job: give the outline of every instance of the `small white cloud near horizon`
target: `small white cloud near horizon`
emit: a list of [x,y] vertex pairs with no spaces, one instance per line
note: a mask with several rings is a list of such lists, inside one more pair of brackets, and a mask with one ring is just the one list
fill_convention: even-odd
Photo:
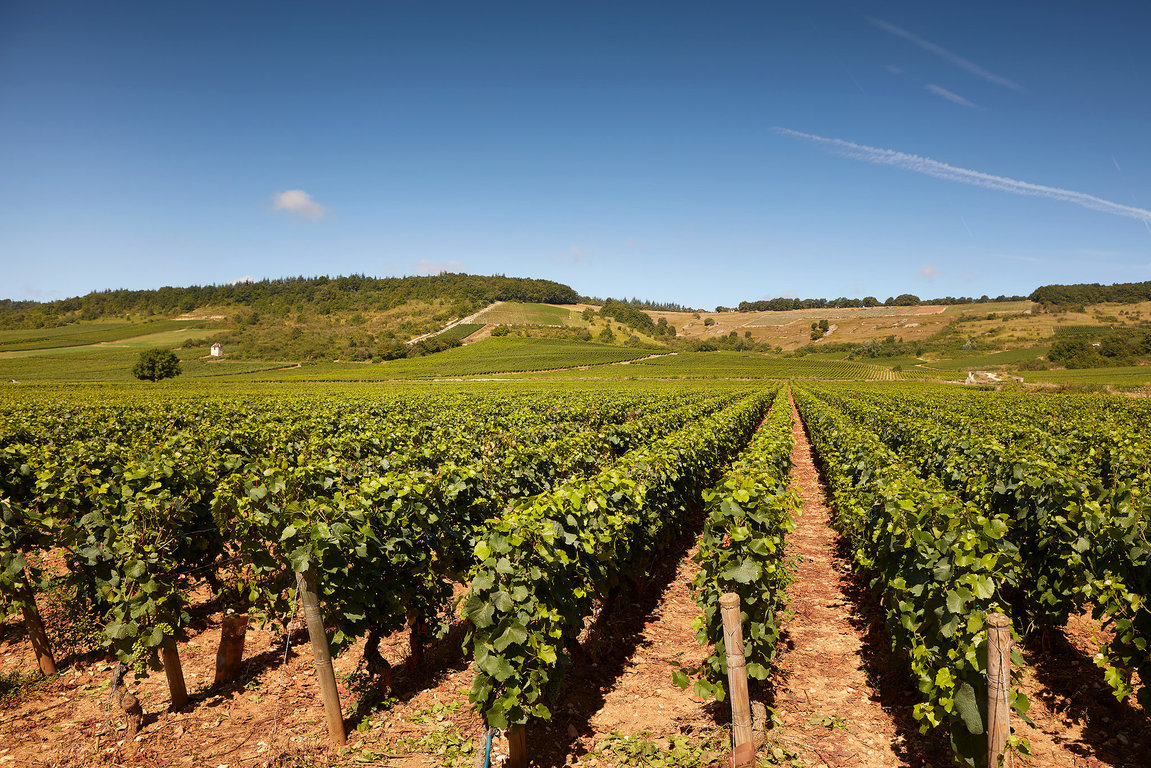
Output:
[[994,74],[948,50],[884,20],[869,16],[868,21],[874,26],[891,34],[906,40],[923,49],[973,74],[997,85],[1017,91],[1023,91],[1022,86],[1008,79]]
[[245,275],[245,276],[229,281],[226,285],[235,285],[255,282],[255,278],[251,275]]
[[1087,194],[1065,189],[1036,184],[954,166],[921,156],[834,139],[784,128],[776,126],[775,131],[781,135],[807,140],[824,147],[841,156],[878,165],[886,165],[941,179],[1019,195],[1045,198],[1073,204],[1092,210],[1142,221],[1146,224],[1151,221],[1151,211],[1140,208],[1120,204]]
[[316,219],[323,217],[328,212],[326,207],[314,201],[308,193],[303,190],[295,189],[276,193],[273,198],[273,206],[275,210],[282,210]]
[[933,282],[944,273],[933,264],[928,264],[919,269],[916,274],[929,282]]
[[926,90],[943,98],[952,103],[972,109],[982,109],[981,107],[965,98],[936,84],[931,83],[924,86]]
[[421,259],[409,270],[410,274],[423,276],[439,274],[445,272],[461,273],[465,271],[465,267],[461,262],[454,260],[444,263],[430,261],[425,259]]

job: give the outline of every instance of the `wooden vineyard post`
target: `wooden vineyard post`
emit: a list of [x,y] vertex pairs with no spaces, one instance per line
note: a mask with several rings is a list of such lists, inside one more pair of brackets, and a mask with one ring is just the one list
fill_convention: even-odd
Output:
[[753,768],[755,761],[755,751],[743,646],[741,615],[739,596],[733,593],[725,593],[719,600],[722,619],[728,671],[728,686],[732,709],[733,745],[732,768]]
[[25,574],[23,584],[20,590],[19,599],[21,611],[29,639],[33,647],[40,669],[45,677],[56,674],[57,668],[51,652],[50,645],[35,601],[35,597]]
[[241,671],[248,618],[247,614],[231,614],[225,616],[222,621],[220,641],[216,661],[214,684],[216,685],[234,682],[238,677]]
[[998,765],[1010,734],[1009,717],[1010,647],[1011,639],[1009,618],[1003,614],[989,614],[986,621],[988,629],[988,654],[987,677],[988,699],[987,703],[988,721],[987,733],[988,739],[988,767],[993,768]]
[[188,697],[183,672],[174,637],[166,636],[163,641],[160,648],[162,661],[169,688],[172,708],[178,710],[187,704]]
[[314,657],[314,662],[325,711],[331,744],[342,746],[346,744],[346,737],[342,712],[323,621],[320,610],[316,584],[314,576],[310,569],[297,574],[297,582]]
[[509,754],[509,758],[507,764],[507,768],[527,768],[528,763],[527,754],[525,725],[511,727],[508,732]]

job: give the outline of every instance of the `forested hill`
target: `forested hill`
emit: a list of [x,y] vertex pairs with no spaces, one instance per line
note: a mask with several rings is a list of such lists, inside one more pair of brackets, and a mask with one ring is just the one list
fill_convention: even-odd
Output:
[[128,314],[172,315],[207,307],[246,307],[267,315],[284,315],[291,311],[326,314],[330,312],[388,310],[410,301],[438,301],[476,309],[497,300],[570,304],[579,301],[579,294],[569,286],[548,280],[444,273],[434,276],[375,278],[360,275],[310,278],[298,277],[220,285],[160,288],[153,290],[108,290],[51,302],[0,300],[0,327],[18,327],[66,319],[90,319]]
[[1151,282],[1140,282],[1136,283],[1118,283],[1110,285],[1096,284],[1048,285],[1037,288],[1029,297],[1032,301],[1051,306],[1083,306],[1101,303],[1134,303],[1151,300]]

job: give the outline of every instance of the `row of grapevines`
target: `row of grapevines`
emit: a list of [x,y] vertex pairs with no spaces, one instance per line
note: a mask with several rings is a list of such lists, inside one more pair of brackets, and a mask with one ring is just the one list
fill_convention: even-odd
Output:
[[331,642],[336,651],[369,631],[377,637],[403,625],[446,618],[452,582],[464,580],[472,563],[476,536],[489,518],[498,518],[507,504],[544,492],[565,479],[585,477],[612,463],[617,446],[646,442],[714,411],[729,399],[725,395],[650,415],[601,433],[578,433],[555,443],[508,444],[498,458],[473,464],[442,463],[434,469],[402,469],[380,473],[355,471],[339,462],[312,457],[300,464],[279,456],[266,457],[238,468],[215,490],[213,508],[230,556],[241,564],[233,569],[235,594],[245,595],[262,614],[272,618],[288,613],[292,572],[311,569],[336,629]]
[[[873,433],[804,390],[796,390],[796,401],[832,489],[836,528],[849,539],[854,563],[871,576],[872,587],[880,594],[893,647],[906,657],[921,698],[912,712],[923,728],[946,727],[958,763],[974,766],[985,751],[986,716],[979,704],[986,699],[986,657],[984,621],[987,612],[1005,612],[1008,604],[999,587],[1016,579],[1020,566],[1018,549],[1004,537],[1010,522],[1004,514],[989,514],[947,489],[937,479],[914,472]],[[1017,713],[1025,717],[1028,699],[1013,688],[1010,702]]]
[[704,492],[707,517],[695,559],[701,566],[692,584],[696,601],[704,613],[697,623],[697,639],[712,651],[698,668],[682,670],[674,674],[675,683],[685,688],[689,685],[689,675],[695,677],[695,695],[723,700],[727,694],[727,665],[719,598],[729,591],[739,595],[747,675],[756,680],[766,680],[770,671],[768,666],[774,658],[781,628],[777,612],[784,607],[785,589],[791,578],[784,564],[784,538],[794,528],[799,506],[798,494],[787,488],[794,438],[792,432],[791,404],[785,389],[781,389],[768,415],[745,450],[714,487]]
[[[646,441],[722,407],[730,396],[660,397],[603,398],[603,407],[587,405],[597,397],[584,395],[570,414],[544,400],[512,406],[501,400],[420,402],[397,399],[384,406],[369,402],[362,411],[333,400],[280,401],[235,411],[223,402],[179,404],[164,408],[37,403],[0,410],[0,497],[2,504],[0,597],[27,602],[29,593],[46,585],[36,557],[51,548],[66,565],[62,582],[103,623],[108,642],[124,660],[156,663],[158,647],[178,637],[187,620],[187,593],[196,579],[206,577],[232,601],[268,615],[283,615],[292,588],[291,571],[316,566],[337,627],[334,643],[341,646],[363,628],[391,629],[408,608],[434,616],[451,590],[444,578],[462,576],[471,560],[475,527],[512,497],[537,493],[569,475],[596,472],[631,444]],[[442,457],[458,449],[470,463],[446,463]],[[462,450],[470,429],[483,451]],[[580,418],[602,427],[585,429]]]
[[[1016,584],[1018,608],[1043,626],[1062,626],[1069,617],[1090,608],[1115,634],[1098,661],[1107,666],[1106,679],[1121,699],[1132,693],[1132,673],[1138,670],[1143,680],[1151,676],[1147,650],[1151,645],[1151,544],[1148,537],[1151,520],[1151,502],[1143,494],[1149,476],[1132,465],[1101,470],[1101,462],[1109,463],[1125,453],[1122,433],[1112,426],[1113,444],[1098,435],[1099,426],[1088,426],[1089,437],[1072,429],[1054,436],[1041,426],[1038,413],[1050,413],[1050,405],[1019,400],[984,432],[981,413],[966,397],[927,397],[929,408],[912,393],[898,396],[840,397],[834,401],[868,424],[923,473],[933,474],[980,508],[1003,514],[1011,524],[1007,536],[1020,550],[1022,569]],[[1151,704],[1151,690],[1145,685],[1138,694]],[[1006,442],[997,436],[1006,433],[1011,437]]]
[[681,527],[687,509],[699,504],[701,492],[713,482],[718,469],[747,442],[771,401],[771,393],[757,393],[710,417],[655,442],[637,448],[596,476],[565,483],[539,497],[522,501],[500,519],[493,520],[475,547],[476,565],[463,610],[473,626],[468,640],[474,651],[477,671],[470,698],[490,726],[501,728],[525,724],[530,718],[550,718],[547,700],[555,694],[570,659],[566,650],[573,646],[597,599],[602,599],[623,580],[641,574]]

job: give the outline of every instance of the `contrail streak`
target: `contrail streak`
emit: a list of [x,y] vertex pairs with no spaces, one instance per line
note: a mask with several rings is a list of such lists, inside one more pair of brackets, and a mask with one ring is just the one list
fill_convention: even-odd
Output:
[[876,27],[910,42],[969,72],[998,85],[1017,91],[1024,90],[1019,84],[990,72],[972,62],[961,57],[956,54],[895,25],[878,18],[868,18],[869,22]]
[[925,85],[925,89],[951,102],[968,108],[981,109],[978,105],[959,95],[933,83]]
[[1026,182],[953,166],[928,158],[896,151],[862,145],[843,140],[828,138],[776,126],[778,134],[811,141],[843,156],[875,164],[887,165],[945,180],[1027,196],[1046,198],[1074,204],[1096,211],[1132,218],[1146,223],[1151,222],[1151,211],[1136,207],[1123,205],[1080,192]]
[[974,241],[974,236],[969,226],[964,217],[960,215],[961,222],[962,222],[965,229],[968,233],[970,238]]

